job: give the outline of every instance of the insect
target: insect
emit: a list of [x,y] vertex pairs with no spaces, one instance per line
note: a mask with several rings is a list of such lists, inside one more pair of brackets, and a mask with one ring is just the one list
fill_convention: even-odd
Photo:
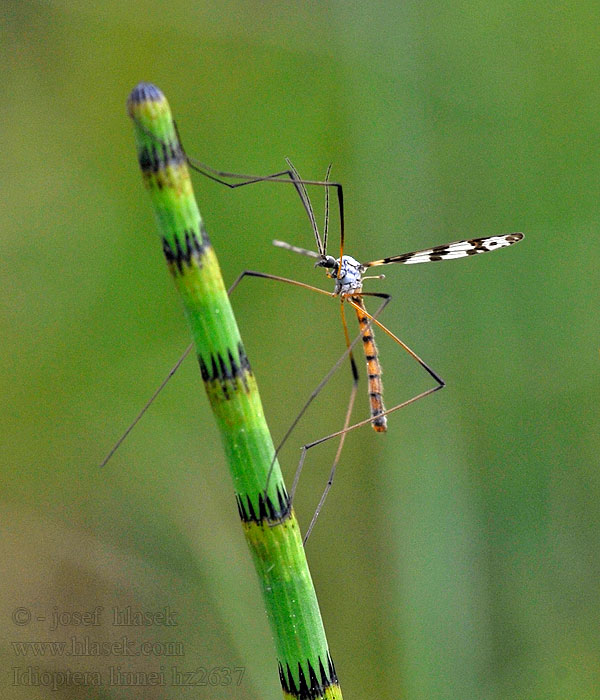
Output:
[[320,249],[319,253],[297,247],[281,241],[273,241],[276,246],[317,259],[315,266],[325,268],[327,276],[335,280],[334,296],[338,296],[342,302],[347,301],[355,310],[361,332],[368,374],[371,417],[371,423],[375,431],[384,432],[387,428],[386,414],[396,409],[385,410],[382,397],[381,367],[377,348],[375,344],[372,327],[373,322],[389,335],[422,364],[435,380],[443,387],[444,381],[401,341],[366,310],[362,297],[375,294],[363,291],[363,280],[383,277],[364,277],[364,273],[372,267],[395,263],[404,264],[414,264],[462,258],[494,250],[511,245],[523,239],[523,233],[513,233],[508,235],[486,237],[459,241],[436,247],[362,263],[348,255],[342,254],[336,259],[328,254],[317,236],[317,243]]
[[[369,422],[377,432],[384,432],[387,428],[386,416],[407,403],[385,410],[382,397],[381,366],[373,332],[373,325],[377,326],[388,335],[422,365],[438,384],[427,394],[444,386],[443,380],[414,352],[365,308],[364,298],[368,296],[382,298],[386,304],[391,298],[389,294],[363,291],[363,281],[370,279],[381,279],[385,275],[365,276],[365,272],[371,268],[395,263],[408,265],[469,257],[507,247],[522,240],[524,235],[520,232],[503,235],[466,239],[417,251],[374,260],[362,263],[344,252],[344,217],[342,184],[329,180],[330,166],[324,180],[302,180],[290,161],[286,158],[289,169],[269,176],[250,176],[215,170],[188,158],[188,163],[196,171],[231,188],[266,181],[293,184],[298,192],[311,223],[317,250],[310,250],[277,240],[273,241],[275,246],[312,258],[316,261],[314,266],[324,268],[328,277],[334,280],[334,290],[330,292],[293,280],[260,272],[246,270],[236,279],[230,293],[245,276],[254,276],[294,285],[339,298],[341,302],[343,326],[349,355],[353,364],[350,339],[343,309],[344,301],[353,307],[358,320],[367,367],[371,418],[353,427]],[[329,222],[329,188],[337,188],[340,213],[340,253],[338,258],[329,255],[327,249]],[[318,228],[306,185],[318,185],[326,188],[325,219],[322,236]],[[236,178],[243,180],[238,183],[227,183],[221,178]]]
[[[470,257],[510,246],[522,240],[524,235],[519,232],[502,235],[466,239],[417,251],[361,262],[345,253],[344,199],[342,183],[329,180],[330,165],[324,180],[303,180],[288,158],[286,170],[266,176],[243,175],[213,169],[188,157],[189,167],[214,180],[232,188],[260,182],[276,182],[292,184],[299,195],[312,227],[316,250],[310,250],[277,240],[273,242],[275,246],[313,259],[315,267],[323,268],[335,285],[332,292],[294,280],[260,272],[246,270],[240,274],[229,291],[233,291],[244,277],[251,276],[286,283],[339,299],[343,330],[347,349],[345,353],[311,395],[284,436],[276,451],[276,456],[305,411],[344,359],[349,357],[353,380],[343,429],[303,446],[290,494],[293,499],[300,474],[309,449],[332,438],[340,438],[327,484],[305,536],[305,541],[309,537],[321,509],[331,487],[346,435],[350,431],[368,423],[378,432],[386,432],[388,415],[437,391],[445,386],[444,380],[422,358],[376,318],[392,298],[389,294],[363,290],[363,282],[372,279],[381,279],[385,275],[364,275],[371,268],[393,264],[407,265]],[[388,409],[384,406],[381,364],[374,336],[374,326],[384,332],[410,355],[434,379],[434,386]],[[370,417],[350,425],[359,378],[358,370],[352,351],[359,337],[362,341],[367,370]],[[340,251],[337,259],[328,253],[330,188],[337,192],[340,228]],[[325,187],[325,209],[323,230],[321,235],[307,190],[308,185]],[[344,311],[345,305],[352,306],[357,318],[361,334],[351,341]],[[366,297],[376,297],[383,302],[374,314],[368,313],[364,301]],[[241,180],[233,183],[227,179]]]
[[[344,197],[342,184],[329,180],[331,165],[327,170],[324,180],[303,180],[287,158],[288,169],[266,176],[246,175],[216,170],[185,155],[188,165],[197,172],[232,189],[260,182],[274,182],[292,184],[298,193],[311,225],[317,250],[310,250],[281,241],[273,241],[275,246],[313,259],[315,267],[324,268],[327,277],[333,281],[333,291],[328,291],[291,279],[252,270],[244,270],[229,289],[230,294],[245,277],[256,277],[289,284],[339,299],[346,351],[310,396],[277,447],[273,461],[310,404],[344,360],[349,359],[352,375],[352,385],[342,429],[303,446],[290,494],[292,500],[308,450],[332,438],[340,438],[327,484],[305,536],[305,541],[309,536],[331,487],[347,433],[369,422],[376,432],[386,432],[388,415],[446,386],[444,380],[406,344],[378,320],[378,316],[391,299],[390,294],[363,290],[363,283],[370,279],[382,279],[385,275],[364,275],[371,268],[392,264],[416,264],[469,257],[507,247],[523,239],[522,233],[466,239],[413,252],[362,262],[345,253]],[[374,336],[374,327],[384,332],[414,359],[434,379],[434,386],[388,409],[384,406],[381,364]],[[359,380],[359,374],[352,347],[361,339],[367,370],[370,417],[350,425]],[[337,193],[339,213],[340,242],[339,257],[335,258],[328,253],[330,189]],[[320,232],[306,186],[320,186],[325,188],[325,213],[322,233]],[[105,464],[141,417],[191,349],[191,345],[103,462]],[[360,333],[351,341],[345,314],[345,305],[351,306],[356,314]],[[364,300],[367,296],[383,300],[375,314],[367,311]],[[157,144],[157,148],[165,148],[164,144]]]

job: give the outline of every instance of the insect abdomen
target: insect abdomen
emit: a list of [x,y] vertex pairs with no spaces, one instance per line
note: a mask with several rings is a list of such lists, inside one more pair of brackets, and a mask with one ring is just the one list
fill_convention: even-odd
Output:
[[382,397],[383,389],[381,378],[382,371],[370,321],[363,304],[362,297],[352,297],[353,302],[357,304],[356,312],[360,328],[367,367],[368,379],[368,387],[373,428],[378,432],[383,432],[387,430],[387,417],[383,415],[385,408]]

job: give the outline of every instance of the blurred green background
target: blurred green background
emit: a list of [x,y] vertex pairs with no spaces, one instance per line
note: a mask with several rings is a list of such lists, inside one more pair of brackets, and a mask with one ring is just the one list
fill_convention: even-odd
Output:
[[[396,297],[383,319],[447,380],[447,389],[392,416],[385,437],[365,428],[350,435],[331,495],[308,546],[309,559],[344,697],[391,699],[600,698],[600,526],[597,416],[598,370],[597,257],[599,202],[600,6],[597,2],[240,2],[30,2],[3,0],[1,13],[2,227],[2,545],[1,622],[2,698],[245,699],[280,698],[272,641],[233,499],[230,480],[195,362],[189,359],[111,463],[101,472],[96,466],[188,343],[187,329],[160,251],[148,195],[143,190],[124,104],[129,92],[140,79],[157,83],[171,102],[187,152],[218,168],[264,174],[279,170],[289,155],[304,177],[321,178],[329,161],[346,188],[347,252],[366,260],[474,236],[525,231],[525,242],[496,254],[450,264],[387,268],[387,280],[369,284]],[[268,282],[250,280],[235,293],[234,305],[275,438],[282,435],[304,399],[344,347],[337,303]],[[311,229],[293,190],[265,183],[233,192],[196,176],[196,193],[228,283],[247,267],[329,287],[309,261],[271,247],[273,237],[311,247]],[[281,461],[290,483],[301,445],[341,426],[350,378],[345,369],[333,381],[292,439]],[[25,654],[11,642],[112,641],[126,637],[133,642],[178,643],[179,657],[160,646],[143,656]],[[431,385],[424,373],[379,333],[387,402],[390,406]],[[296,506],[305,529],[327,478],[333,448],[313,449],[302,476]],[[241,685],[180,687],[171,684],[173,669],[246,668]],[[115,627],[111,610],[176,611],[177,626]],[[109,686],[110,668],[165,673],[163,687]],[[69,670],[101,673],[104,687],[49,687],[45,673]],[[69,613],[92,611],[103,605],[98,626],[75,625]],[[366,388],[361,385],[355,417],[367,416]],[[315,207],[322,211],[322,192],[315,191]]]

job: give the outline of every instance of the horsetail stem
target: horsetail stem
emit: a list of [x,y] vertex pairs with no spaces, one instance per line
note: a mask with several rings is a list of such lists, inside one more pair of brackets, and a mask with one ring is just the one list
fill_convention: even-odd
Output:
[[168,267],[183,301],[184,311],[190,326],[206,391],[219,428],[232,477],[237,507],[259,579],[275,643],[280,679],[284,698],[341,700],[342,695],[328,648],[316,595],[308,567],[299,527],[284,482],[264,415],[256,382],[238,330],[214,250],[202,222],[189,175],[186,156],[180,143],[168,103],[160,90],[150,83],[139,83],[128,98],[128,112],[133,121],[136,146],[144,183],[150,194]]

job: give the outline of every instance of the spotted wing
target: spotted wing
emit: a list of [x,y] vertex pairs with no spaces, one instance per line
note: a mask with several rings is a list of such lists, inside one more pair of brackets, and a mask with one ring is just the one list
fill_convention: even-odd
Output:
[[477,238],[459,241],[431,248],[381,259],[361,264],[365,268],[393,263],[412,264],[457,259],[492,251],[509,246],[522,240],[525,234],[520,233],[512,233],[506,235]]

